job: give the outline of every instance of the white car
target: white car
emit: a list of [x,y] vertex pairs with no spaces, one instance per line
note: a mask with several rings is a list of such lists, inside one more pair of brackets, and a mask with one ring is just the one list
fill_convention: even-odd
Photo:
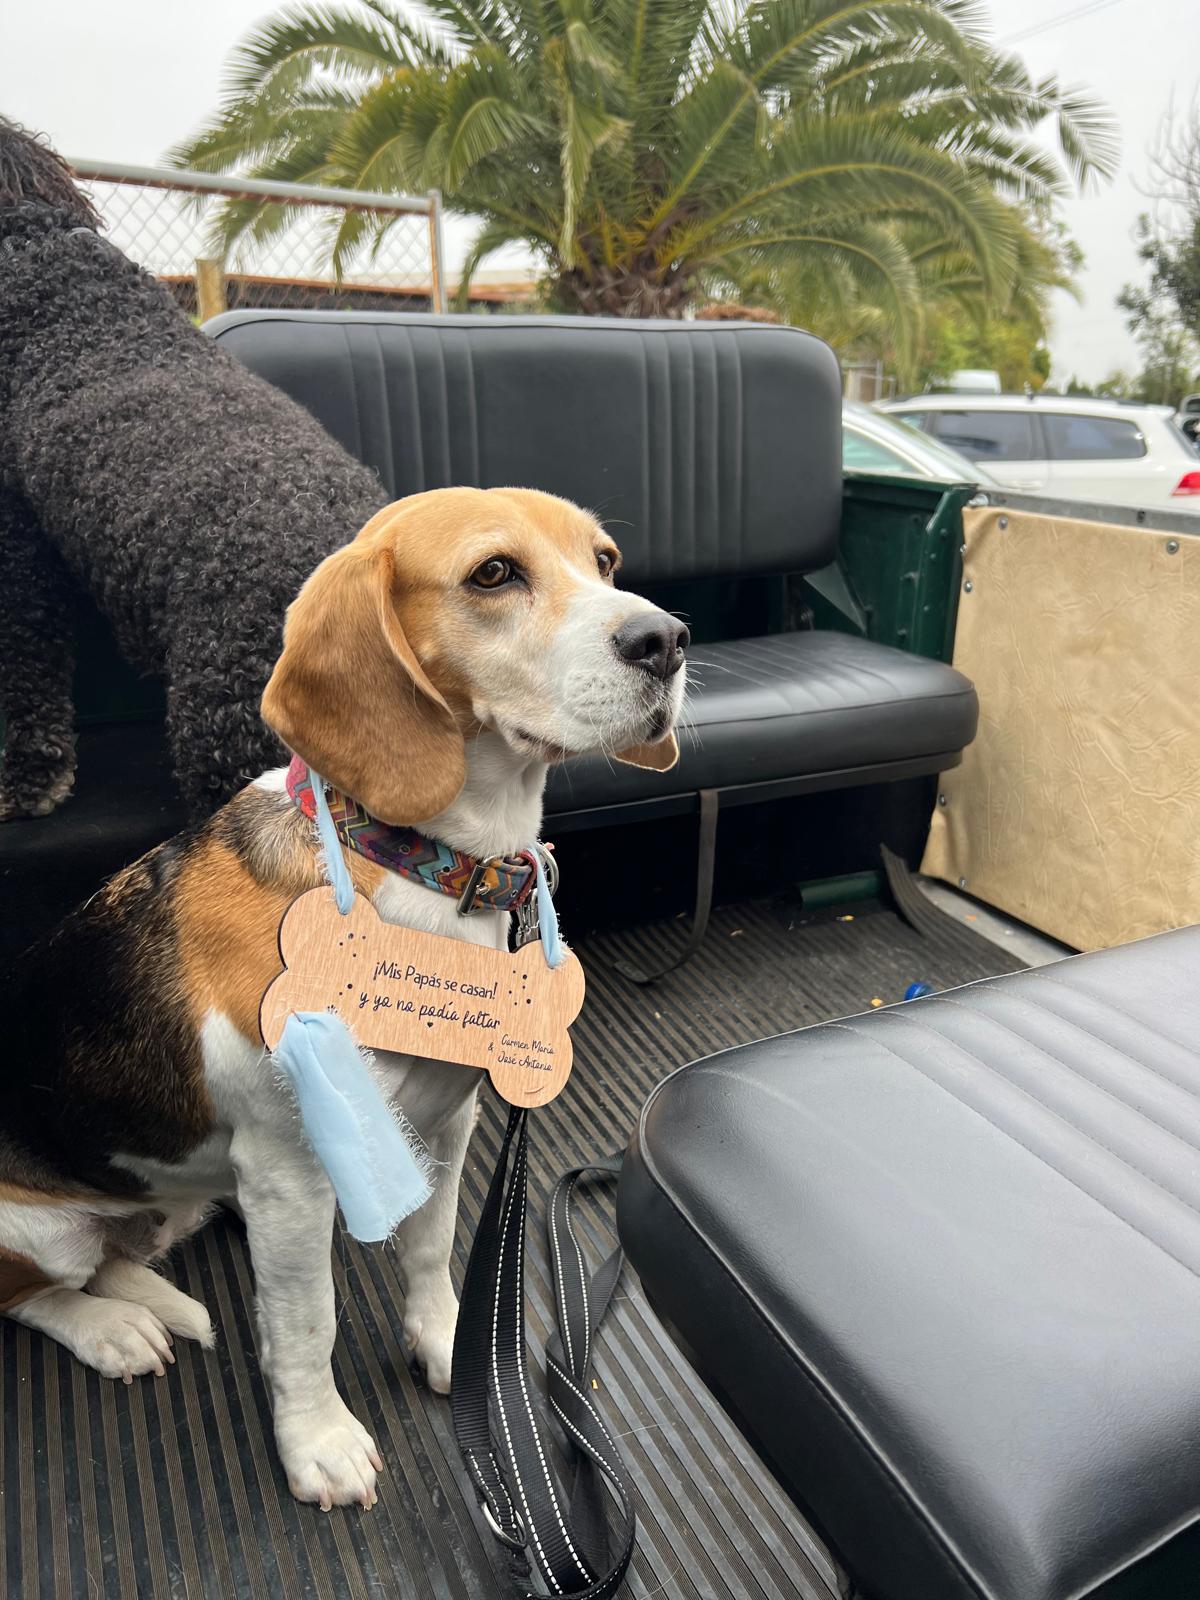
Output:
[[1097,399],[1053,396],[964,396],[960,394],[928,394],[884,403],[882,409],[987,468],[994,478],[1009,489],[1062,499],[1200,511],[1200,451],[1184,436],[1169,407]]
[[916,477],[948,483],[972,483],[985,487],[999,487],[996,478],[960,453],[864,404],[846,399],[843,403],[843,467],[845,471]]

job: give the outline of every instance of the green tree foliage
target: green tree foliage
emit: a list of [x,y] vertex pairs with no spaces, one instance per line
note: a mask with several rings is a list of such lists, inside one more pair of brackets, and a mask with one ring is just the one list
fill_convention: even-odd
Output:
[[[530,246],[543,264],[546,300],[562,310],[635,316],[674,315],[699,298],[740,296],[777,307],[838,341],[869,337],[913,368],[924,308],[946,300],[1007,310],[1038,289],[1038,240],[1029,216],[1046,213],[1067,184],[1109,174],[1116,156],[1112,124],[1096,104],[983,42],[979,0],[426,0],[419,13],[379,0],[344,3],[298,4],[260,23],[233,56],[224,102],[207,126],[172,153],[185,166],[384,191],[441,190],[452,209],[482,219],[463,284],[491,252],[516,242]],[[222,244],[281,225],[251,202],[230,202],[219,221]],[[335,267],[371,241],[376,220],[351,213],[329,243]],[[1049,117],[1058,127],[1059,157],[1034,140],[1034,130]]]
[[1049,299],[1052,288],[1074,289],[1074,278],[1082,262],[1080,251],[1063,226],[1042,214],[1031,212],[1027,218],[1028,233],[1023,266],[1005,303],[997,305],[978,283],[965,282],[950,293],[931,296],[923,322],[918,354],[916,379],[919,386],[936,387],[959,368],[997,371],[1005,391],[1041,390],[1050,376],[1051,357],[1045,341],[1049,327]]
[[1042,325],[1011,314],[999,314],[980,322],[955,307],[937,308],[926,317],[916,386],[936,389],[958,369],[996,371],[1006,392],[1038,391],[1045,385],[1050,373],[1050,352],[1043,342],[1044,332]]
[[1130,398],[1161,404],[1176,404],[1194,387],[1197,380],[1197,342],[1181,322],[1174,304],[1152,286],[1149,290],[1127,285],[1116,302],[1127,314],[1127,324],[1137,340],[1143,359],[1142,371],[1131,384]]
[[1170,113],[1164,124],[1154,162],[1156,176],[1155,193],[1160,218],[1157,227],[1145,218],[1142,256],[1152,265],[1151,293],[1172,308],[1177,325],[1193,340],[1200,342],[1200,111],[1195,111],[1180,123]]
[[1147,285],[1127,284],[1116,299],[1141,350],[1144,367],[1136,379],[1127,380],[1130,398],[1176,405],[1185,393],[1200,385],[1200,112],[1179,121],[1170,112],[1164,120],[1157,149],[1152,159],[1154,212],[1139,219],[1140,253],[1150,270]]

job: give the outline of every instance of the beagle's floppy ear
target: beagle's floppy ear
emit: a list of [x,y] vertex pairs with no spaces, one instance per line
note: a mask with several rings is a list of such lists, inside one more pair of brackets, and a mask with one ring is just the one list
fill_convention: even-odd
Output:
[[676,734],[672,730],[666,737],[654,743],[643,743],[616,753],[615,759],[623,763],[646,769],[664,772],[671,770],[678,762],[680,753]]
[[287,612],[283,650],[262,698],[263,719],[317,774],[358,801],[379,820],[394,824],[411,824],[436,815],[455,799],[465,780],[465,746],[451,710],[422,667],[405,636],[393,604],[394,567],[390,549],[356,541],[328,557],[310,577]]

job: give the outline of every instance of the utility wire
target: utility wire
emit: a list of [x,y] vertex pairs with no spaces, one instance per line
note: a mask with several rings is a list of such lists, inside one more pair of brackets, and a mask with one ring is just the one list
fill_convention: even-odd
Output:
[[1007,47],[1034,37],[1072,21],[1078,20],[1119,3],[1122,0],[1090,0],[1085,4],[1007,36],[996,41],[997,45]]

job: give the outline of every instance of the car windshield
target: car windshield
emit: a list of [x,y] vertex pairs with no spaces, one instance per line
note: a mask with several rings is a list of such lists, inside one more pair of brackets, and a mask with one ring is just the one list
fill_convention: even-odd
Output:
[[866,434],[854,423],[847,420],[844,427],[843,440],[843,465],[845,470],[893,473],[910,473],[915,469],[912,453],[902,454],[881,441]]
[[894,473],[963,482],[990,482],[987,473],[958,452],[927,436],[902,413],[888,416],[868,408],[847,403],[844,413],[843,464],[845,470]]

